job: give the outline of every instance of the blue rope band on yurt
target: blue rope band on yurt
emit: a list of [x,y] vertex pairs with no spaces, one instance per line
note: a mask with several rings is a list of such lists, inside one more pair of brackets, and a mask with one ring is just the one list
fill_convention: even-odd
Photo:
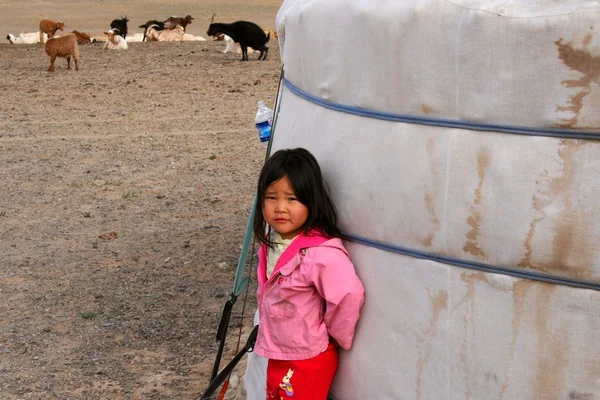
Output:
[[572,139],[577,139],[600,140],[600,132],[568,129],[540,128],[493,124],[482,124],[456,120],[431,118],[391,113],[387,112],[372,110],[350,106],[325,100],[300,89],[283,77],[282,80],[286,88],[298,96],[313,103],[329,109],[346,113],[365,117],[398,122],[473,130],[499,132],[514,134]]
[[502,267],[471,261],[463,260],[451,257],[406,248],[377,241],[356,235],[344,233],[356,243],[383,250],[415,258],[429,260],[451,265],[484,272],[511,276],[519,278],[572,287],[600,291],[600,284],[566,277],[562,277],[514,268]]
[[[294,85],[283,76],[282,81],[285,87],[297,96],[320,106],[337,111],[365,117],[391,121],[436,126],[467,129],[471,130],[488,131],[534,136],[539,136],[574,139],[600,140],[600,132],[586,131],[579,131],[564,129],[538,128],[505,125],[487,124],[480,124],[462,121],[421,117],[370,110],[346,105],[325,100],[302,90]],[[351,239],[358,243],[375,248],[416,258],[429,260],[473,270],[510,276],[525,279],[573,287],[600,291],[600,284],[566,277],[562,277],[514,268],[502,267],[471,261],[463,260],[406,248],[377,241],[368,238],[346,233]]]

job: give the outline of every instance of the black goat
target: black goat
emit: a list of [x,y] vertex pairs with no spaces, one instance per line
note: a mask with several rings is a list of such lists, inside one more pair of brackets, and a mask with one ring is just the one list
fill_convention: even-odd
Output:
[[158,31],[161,31],[165,29],[165,23],[157,20],[151,20],[149,21],[148,21],[144,24],[139,26],[139,28],[144,28],[143,39],[142,38],[143,43],[145,41],[148,29],[150,26],[154,25],[154,29]]
[[116,19],[112,21],[110,25],[110,29],[117,30],[118,30],[118,35],[122,36],[125,39],[128,32],[127,24],[128,20],[127,16],[125,16],[120,19]]
[[229,24],[225,23],[211,23],[206,34],[209,36],[214,36],[220,33],[230,36],[234,42],[239,43],[242,51],[242,61],[248,61],[247,47],[260,51],[258,60],[266,60],[268,52],[268,48],[265,44],[269,41],[269,37],[257,24],[246,21],[237,21]]

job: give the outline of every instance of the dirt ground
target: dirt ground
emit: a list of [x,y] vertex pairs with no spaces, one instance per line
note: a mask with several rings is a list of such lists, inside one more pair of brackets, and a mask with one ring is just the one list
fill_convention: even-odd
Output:
[[[4,0],[0,6],[0,67],[2,71],[0,111],[0,399],[198,399],[207,386],[217,348],[215,335],[224,302],[229,298],[258,173],[265,156],[253,124],[257,100],[263,99],[273,108],[281,70],[277,41],[269,41],[269,60],[240,62],[241,55],[223,54],[224,42],[132,43],[127,51],[103,50],[101,44],[80,46],[80,71],[65,71],[66,60],[58,59],[56,73],[47,72],[49,61],[41,45],[11,45],[4,38],[9,33],[34,32],[41,17],[65,20],[67,27],[101,35],[113,18],[128,15],[130,33],[141,32],[138,26],[148,20],[188,14],[196,17],[187,32],[204,37],[213,11],[223,23],[245,18],[272,29],[280,1],[263,0],[231,1],[30,1]],[[254,309],[254,289],[251,289],[245,317],[241,322],[243,295],[234,308],[224,362],[234,355],[240,325],[248,326]]]

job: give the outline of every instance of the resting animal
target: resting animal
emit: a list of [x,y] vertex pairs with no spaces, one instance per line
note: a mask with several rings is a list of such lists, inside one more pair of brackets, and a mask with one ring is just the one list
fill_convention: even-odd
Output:
[[73,33],[69,33],[63,36],[49,39],[48,40],[45,46],[45,51],[50,58],[51,63],[48,72],[54,72],[55,68],[55,61],[57,57],[67,58],[67,70],[71,70],[71,56],[73,57],[75,68],[78,72],[78,66],[79,56],[77,39]]
[[191,34],[184,33],[183,37],[183,41],[206,41],[206,39],[200,36],[196,36]]
[[193,17],[189,14],[185,17],[178,17],[172,16],[168,18],[164,21],[164,25],[166,29],[173,29],[178,25],[182,26],[185,32],[187,25],[192,23]]
[[207,31],[207,35],[214,36],[219,33],[222,33],[232,38],[234,42],[239,43],[242,51],[242,61],[248,61],[248,46],[260,52],[258,60],[266,60],[268,52],[268,48],[266,44],[269,40],[269,35],[266,35],[262,28],[254,23],[246,21],[237,21],[231,24],[221,23],[211,23]]
[[44,44],[44,38],[43,33],[47,34],[48,38],[52,38],[57,30],[64,30],[65,26],[63,22],[59,20],[60,21],[55,21],[48,19],[44,19],[40,21],[39,28],[39,34],[40,42]]
[[[222,51],[222,53],[228,53],[241,54],[242,52],[241,47],[239,43],[235,43],[232,38],[227,35],[223,35],[226,46]],[[248,54],[251,54],[255,52],[255,50],[251,48],[248,48]]]
[[[30,33],[22,33],[17,37],[9,33],[5,38],[12,44],[32,44],[40,42],[40,32],[32,32]],[[42,33],[43,42],[47,41],[48,37],[46,33]]]
[[184,33],[184,28],[178,25],[173,29],[165,29],[161,31],[155,30],[153,24],[148,28],[146,37],[147,41],[157,41],[161,42],[166,41],[183,41]]
[[126,40],[128,43],[135,42],[142,42],[144,38],[142,33],[135,33],[132,35],[128,35]]
[[123,39],[125,39],[127,35],[128,31],[127,24],[128,20],[127,16],[125,16],[120,19],[116,19],[111,22],[110,27],[111,30],[118,30],[118,35],[123,37]]
[[90,36],[89,34],[75,30],[72,30],[71,33],[74,34],[77,40],[78,44],[84,44],[95,43],[96,39]]
[[107,35],[107,40],[104,45],[102,49],[116,49],[118,50],[123,49],[127,49],[128,47],[127,41],[123,37],[118,34],[118,29],[112,29],[104,33]]
[[[227,46],[223,49],[222,53],[228,53],[241,54],[241,47],[239,43],[235,43],[232,38],[226,35],[220,33],[215,36],[215,40],[224,40]],[[277,38],[277,33],[267,28],[264,33],[271,38]],[[249,48],[247,53],[252,54],[256,50]],[[222,39],[217,39],[220,35]]]
[[157,31],[160,31],[165,29],[165,23],[157,20],[149,20],[144,24],[139,26],[139,28],[144,28],[143,38],[142,41],[146,41],[147,31],[150,26],[154,25],[154,29]]

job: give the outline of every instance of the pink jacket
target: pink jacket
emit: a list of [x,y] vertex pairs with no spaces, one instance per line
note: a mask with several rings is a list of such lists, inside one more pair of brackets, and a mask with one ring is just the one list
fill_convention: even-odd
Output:
[[316,233],[309,235],[300,234],[281,255],[269,280],[266,279],[266,263],[267,247],[263,245],[259,250],[258,283],[257,296],[260,319],[258,335],[254,351],[259,355],[269,358],[281,360],[299,360],[311,358],[321,353],[327,347],[330,335],[343,349],[351,349],[355,328],[364,299],[364,288],[356,273],[341,240],[336,238],[328,239]]

